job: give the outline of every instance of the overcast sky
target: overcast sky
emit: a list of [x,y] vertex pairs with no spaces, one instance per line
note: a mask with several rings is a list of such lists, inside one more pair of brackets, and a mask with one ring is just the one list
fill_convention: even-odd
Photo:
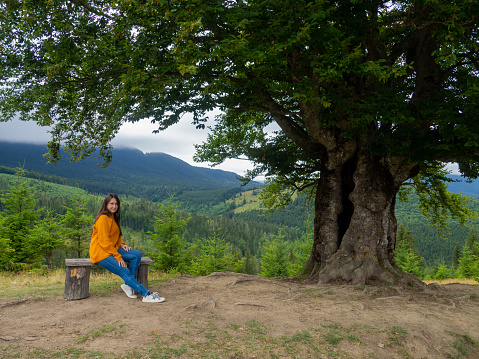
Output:
[[[191,116],[185,115],[180,122],[157,134],[152,133],[157,127],[148,120],[143,120],[134,124],[128,123],[123,125],[119,132],[113,141],[114,148],[127,147],[139,149],[145,153],[150,152],[162,152],[178,158],[194,166],[204,167],[208,167],[208,163],[194,163],[193,156],[195,151],[194,144],[200,144],[206,141],[208,130],[198,130],[191,123]],[[46,144],[50,138],[46,128],[38,127],[35,122],[25,122],[17,120],[13,120],[5,123],[0,121],[0,141],[40,144]],[[226,162],[213,168],[234,172],[238,174],[244,174],[247,169],[252,169],[252,165],[249,161],[241,160],[227,160]],[[209,117],[213,120],[214,114]],[[212,126],[212,122],[206,124]]]

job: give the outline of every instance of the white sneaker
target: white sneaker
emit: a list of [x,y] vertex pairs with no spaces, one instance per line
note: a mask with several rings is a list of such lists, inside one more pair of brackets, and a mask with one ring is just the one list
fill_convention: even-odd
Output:
[[142,301],[145,302],[153,302],[160,303],[165,301],[165,298],[158,295],[158,292],[154,292],[150,294],[144,297],[143,297]]
[[134,290],[129,286],[125,283],[121,285],[122,290],[125,292],[128,297],[133,299],[137,298],[137,295],[134,294]]

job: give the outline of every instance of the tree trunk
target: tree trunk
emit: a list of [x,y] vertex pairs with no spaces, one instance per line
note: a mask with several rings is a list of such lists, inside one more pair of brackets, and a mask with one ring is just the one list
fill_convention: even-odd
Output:
[[361,151],[341,165],[333,166],[321,172],[321,178],[317,190],[315,205],[314,242],[309,263],[311,277],[319,278],[319,282],[344,282],[356,285],[362,285],[372,281],[379,281],[393,283],[411,283],[420,284],[421,282],[414,277],[401,272],[394,260],[397,224],[394,211],[396,195],[402,183],[416,173],[418,166],[411,164],[401,166],[392,163],[386,159],[373,156],[366,152]]

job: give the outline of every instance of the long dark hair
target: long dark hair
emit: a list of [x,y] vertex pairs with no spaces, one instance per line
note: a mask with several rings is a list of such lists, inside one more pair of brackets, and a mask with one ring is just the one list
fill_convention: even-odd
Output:
[[[101,215],[112,215],[114,219],[120,230],[120,237],[122,234],[122,232],[120,224],[121,218],[121,210],[120,201],[119,197],[115,194],[108,194],[105,198],[99,211],[96,216],[95,221],[96,222]],[[109,203],[113,198],[117,200],[118,207],[117,211],[115,213],[111,213],[108,209],[108,207],[107,207]]]

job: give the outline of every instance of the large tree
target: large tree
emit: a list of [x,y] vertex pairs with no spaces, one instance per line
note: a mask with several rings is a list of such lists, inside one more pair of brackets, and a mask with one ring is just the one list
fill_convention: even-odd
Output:
[[[229,157],[247,157],[256,164],[251,176],[264,172],[278,184],[300,188],[315,188],[314,241],[308,266],[309,275],[326,282],[339,280],[357,284],[376,279],[390,282],[409,281],[394,262],[396,223],[394,212],[396,195],[403,184],[418,178],[420,183],[435,183],[435,170],[447,162],[457,162],[463,174],[473,179],[478,175],[479,124],[478,23],[479,3],[475,0],[437,1],[432,0],[404,1],[200,0],[5,0],[0,6],[1,116],[5,121],[17,114],[22,118],[53,127],[49,148],[51,161],[58,160],[61,144],[70,152],[73,159],[80,159],[98,149],[109,160],[112,139],[123,122],[149,118],[162,130],[177,122],[185,112],[193,113],[194,124],[202,128],[209,110],[220,108],[223,114],[218,117],[208,142],[198,148],[198,159],[218,163]],[[274,135],[266,134],[265,127],[274,121],[281,129]]]

